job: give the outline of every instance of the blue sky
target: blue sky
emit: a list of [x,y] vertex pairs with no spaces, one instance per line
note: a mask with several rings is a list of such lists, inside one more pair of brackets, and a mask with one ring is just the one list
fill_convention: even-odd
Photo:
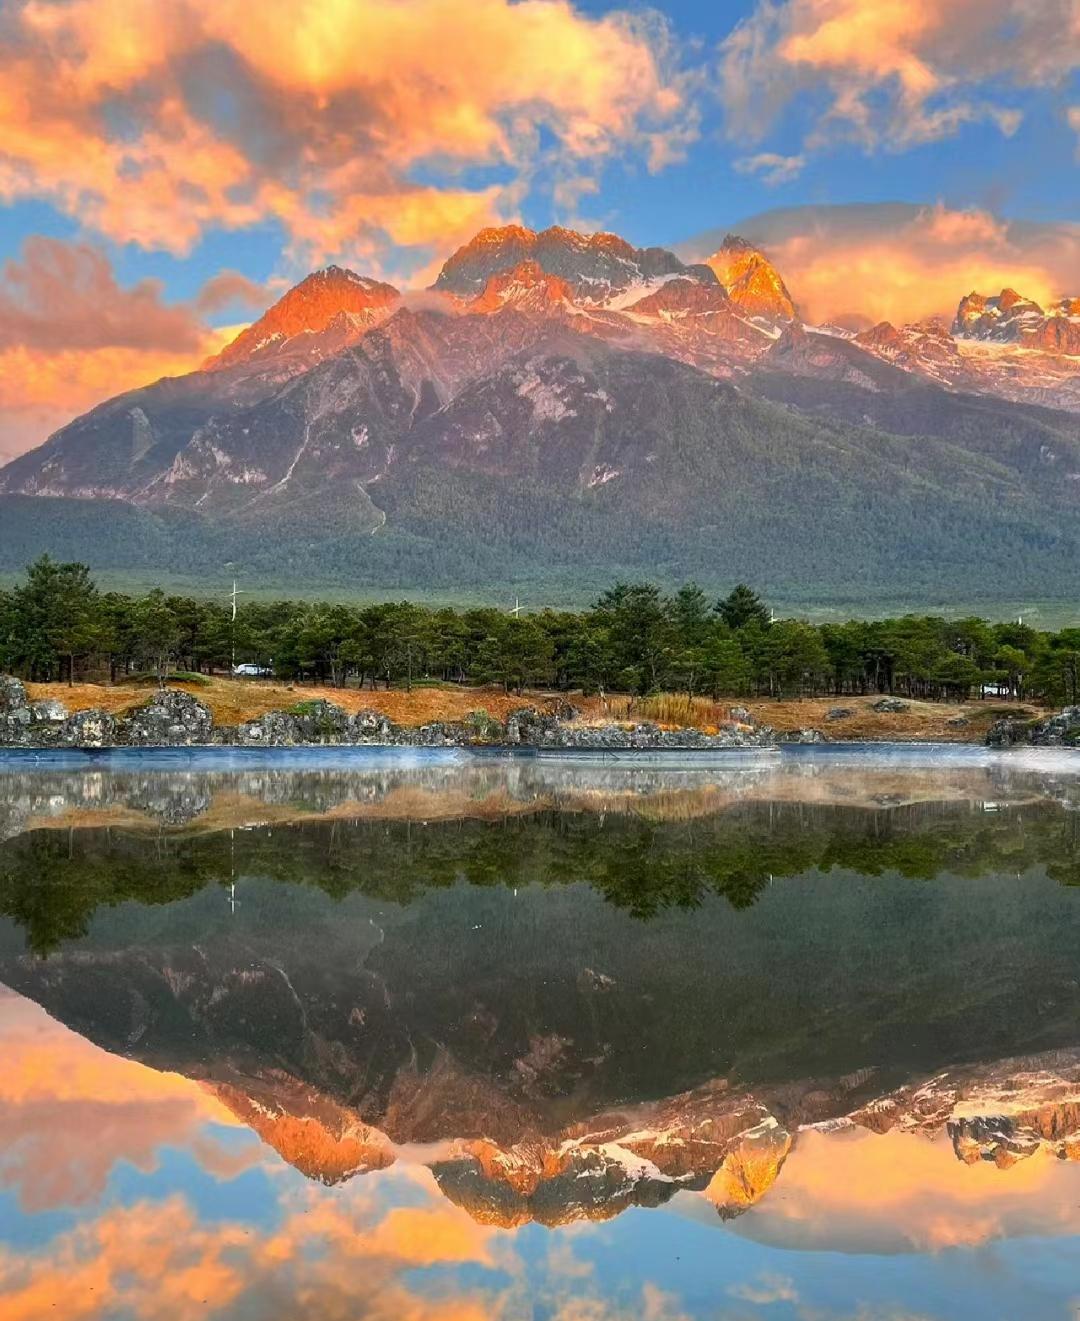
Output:
[[[676,0],[654,7],[557,0],[262,0],[258,26],[243,5],[199,0],[151,0],[122,13],[110,0],[0,1],[0,259],[0,454],[22,447],[58,415],[84,406],[104,384],[118,389],[200,358],[218,328],[242,323],[310,269],[333,260],[406,286],[430,283],[441,259],[483,225],[511,221],[613,229],[634,242],[673,245],[728,227],[771,234],[797,299],[806,243],[825,244],[832,274],[813,276],[821,316],[830,313],[828,284],[843,281],[834,235],[808,207],[908,202],[931,217],[896,234],[896,213],[863,211],[860,240],[904,274],[877,301],[896,320],[943,309],[979,281],[1008,281],[1043,299],[1079,288],[1080,8],[1073,0]],[[140,289],[142,340],[124,331],[131,289]],[[775,208],[793,209],[780,236],[752,219]]]

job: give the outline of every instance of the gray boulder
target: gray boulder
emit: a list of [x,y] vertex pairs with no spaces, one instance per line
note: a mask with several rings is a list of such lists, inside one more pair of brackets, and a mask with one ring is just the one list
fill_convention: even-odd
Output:
[[13,676],[0,675],[0,716],[18,709],[28,708],[29,704],[24,683]]
[[71,714],[65,721],[59,740],[63,746],[88,748],[99,748],[112,746],[116,741],[117,721],[113,715],[100,709],[88,709]]
[[30,703],[31,719],[36,723],[62,722],[68,717],[69,713],[64,703],[56,699],[50,698]]
[[839,720],[849,718],[857,714],[853,708],[841,706],[837,706],[829,709],[826,716],[829,721]]
[[1027,720],[1011,717],[1005,717],[994,722],[986,736],[987,745],[997,747],[1024,745],[1056,747],[1071,747],[1080,746],[1080,706],[1071,706],[1043,720]]
[[900,713],[907,712],[910,708],[910,704],[894,697],[884,697],[873,703],[872,709],[877,712],[884,713]]
[[30,735],[32,715],[24,686],[21,681],[11,676],[0,675],[0,744],[11,746],[31,746],[33,741]]
[[1038,746],[1075,746],[1080,743],[1080,706],[1071,706],[1033,726],[1031,742]]
[[829,741],[825,734],[819,730],[812,728],[806,728],[793,731],[789,731],[780,735],[780,741],[789,744],[821,744]]
[[1029,731],[1025,722],[1006,717],[995,720],[987,732],[985,742],[987,746],[996,747],[1009,747],[1019,743],[1030,743]]
[[354,741],[350,737],[350,717],[341,707],[322,698],[301,703],[291,709],[267,712],[256,719],[240,725],[235,731],[221,731],[226,741],[235,741],[243,745],[280,746],[311,745],[336,745]]
[[144,705],[134,710],[117,727],[118,741],[134,746],[192,746],[210,743],[213,726],[212,714],[207,706],[188,693],[178,690],[161,690]]
[[402,730],[384,714],[368,709],[364,709],[350,717],[348,723],[348,739],[349,743],[384,745],[392,746],[402,742]]

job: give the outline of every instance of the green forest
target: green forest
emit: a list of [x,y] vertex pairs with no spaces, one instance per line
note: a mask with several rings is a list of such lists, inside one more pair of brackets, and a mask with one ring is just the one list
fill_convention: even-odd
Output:
[[406,687],[427,683],[501,684],[513,692],[538,687],[572,691],[724,697],[895,694],[930,700],[962,700],[985,694],[1065,706],[1080,698],[1080,627],[1042,632],[1026,624],[924,615],[818,624],[775,615],[759,594],[743,583],[715,600],[693,582],[667,593],[651,582],[617,583],[582,611],[429,608],[398,600],[363,606],[324,602],[244,600],[210,600],[153,590],[139,596],[99,590],[86,565],[40,557],[15,586],[0,593],[0,670],[34,681],[73,682],[229,674],[235,669],[338,686]]

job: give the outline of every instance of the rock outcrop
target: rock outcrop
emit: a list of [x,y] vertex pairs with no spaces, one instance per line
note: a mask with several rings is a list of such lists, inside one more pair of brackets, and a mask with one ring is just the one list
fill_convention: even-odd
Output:
[[986,736],[986,745],[996,747],[1009,747],[1019,745],[1050,747],[1074,747],[1080,745],[1080,706],[1070,706],[1047,718],[1040,720],[1027,720],[1005,717],[994,722]]
[[772,729],[735,724],[712,735],[693,728],[665,730],[652,723],[591,725],[580,723],[580,711],[568,705],[549,713],[527,706],[511,713],[505,725],[481,711],[468,714],[461,722],[433,722],[419,726],[401,726],[373,709],[352,713],[323,698],[299,703],[289,710],[272,711],[236,726],[216,726],[209,706],[183,690],[160,689],[144,704],[119,717],[95,709],[70,714],[59,701],[29,702],[24,685],[16,679],[0,675],[0,746],[23,748],[189,747],[210,745],[252,747],[332,746],[491,747],[580,750],[710,750],[773,745]]
[[131,746],[189,746],[210,743],[213,717],[209,708],[193,696],[180,690],[161,689],[144,705],[134,709],[118,728],[118,741]]
[[99,747],[110,746],[116,739],[116,721],[109,713],[90,708],[71,714],[59,699],[31,702],[21,681],[13,677],[0,675],[0,747],[30,748]]
[[972,293],[961,299],[952,329],[955,335],[979,340],[1015,344],[1028,348],[1069,355],[1080,354],[1080,298],[1064,298],[1046,308],[1006,287],[994,298]]

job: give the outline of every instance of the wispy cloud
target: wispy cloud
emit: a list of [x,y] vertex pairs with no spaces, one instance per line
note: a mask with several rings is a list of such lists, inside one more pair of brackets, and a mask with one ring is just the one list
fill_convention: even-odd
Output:
[[800,1296],[789,1278],[774,1274],[764,1274],[753,1281],[733,1286],[728,1289],[728,1293],[732,1296],[759,1306],[764,1306],[782,1302],[798,1303]]
[[1015,133],[1022,116],[1013,99],[1017,88],[1061,85],[1080,64],[1080,7],[1072,0],[977,0],[761,0],[750,17],[738,25],[721,47],[722,96],[733,134],[760,141],[786,106],[802,94],[813,98],[818,111],[805,143],[812,150],[838,137],[853,139],[870,148],[903,149],[954,134],[965,124],[981,120],[994,123],[1004,135]]
[[760,176],[766,184],[776,185],[788,182],[798,177],[806,164],[806,156],[801,153],[787,156],[771,152],[763,152],[752,156],[737,159],[733,166],[738,173]]

